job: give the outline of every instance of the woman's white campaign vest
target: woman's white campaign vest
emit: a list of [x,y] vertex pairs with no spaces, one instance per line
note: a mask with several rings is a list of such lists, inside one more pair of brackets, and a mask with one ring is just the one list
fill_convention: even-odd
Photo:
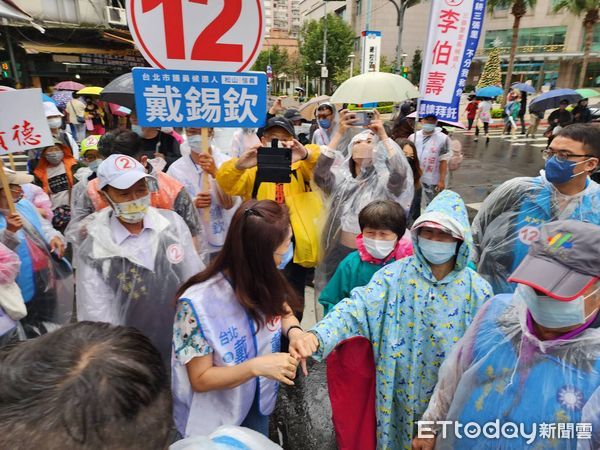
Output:
[[[234,366],[252,358],[280,351],[281,321],[279,317],[263,326],[256,334],[256,325],[247,312],[240,304],[229,281],[221,273],[206,282],[190,287],[179,300],[188,302],[193,308],[199,328],[213,350],[213,366]],[[256,394],[257,386],[260,413],[269,416],[274,410],[278,389],[278,382],[261,377],[254,378],[236,388],[199,393],[193,391],[190,383],[185,365],[172,356],[174,415],[177,429],[185,437],[210,434],[221,425],[240,425],[247,416]]]
[[417,132],[415,136],[415,145],[417,149],[419,162],[423,172],[421,179],[422,182],[428,185],[437,185],[439,182],[440,172],[439,174],[440,164],[440,149],[448,137],[436,129],[432,136],[428,140],[426,144],[423,143],[424,139],[424,136],[422,131]]

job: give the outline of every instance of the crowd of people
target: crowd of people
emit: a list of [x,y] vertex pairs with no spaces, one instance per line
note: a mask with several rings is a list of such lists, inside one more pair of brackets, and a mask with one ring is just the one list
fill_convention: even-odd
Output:
[[[590,178],[600,165],[600,128],[590,124],[566,124],[560,111],[540,176],[511,179],[488,195],[472,224],[461,196],[448,188],[453,144],[434,115],[422,116],[420,125],[409,119],[411,104],[402,105],[398,119],[388,127],[377,112],[369,125],[357,128],[354,112],[325,102],[316,109],[312,127],[293,109],[283,110],[279,99],[269,111],[263,129],[234,131],[140,127],[134,114],[126,127],[105,131],[102,111],[89,102],[83,108],[67,105],[68,121],[52,103],[43,105],[55,143],[30,152],[30,173],[6,170],[11,196],[0,187],[0,429],[6,448],[42,447],[47,448],[178,448],[215,434],[222,426],[242,426],[267,436],[280,385],[293,390],[298,372],[308,375],[306,359],[326,360],[331,373],[341,373],[339,351],[365,365],[371,396],[359,396],[351,411],[332,397],[333,422],[340,433],[359,416],[373,425],[362,429],[361,449],[497,448],[482,438],[465,441],[439,435],[422,436],[415,433],[420,420],[486,423],[501,418],[519,423],[590,422],[599,426],[589,439],[591,449],[600,444],[600,359],[595,347],[600,323],[600,186]],[[291,155],[290,182],[264,181],[258,156],[263,147],[279,148]],[[308,331],[301,326],[306,285],[313,285],[325,316]],[[470,127],[481,121],[487,137],[491,106],[474,99],[467,109]],[[334,387],[352,398],[353,373],[344,373]],[[506,124],[516,130],[521,98],[512,100]],[[81,114],[93,121],[84,137],[77,118]],[[576,448],[575,436],[565,448]],[[10,213],[9,196],[17,211]]]

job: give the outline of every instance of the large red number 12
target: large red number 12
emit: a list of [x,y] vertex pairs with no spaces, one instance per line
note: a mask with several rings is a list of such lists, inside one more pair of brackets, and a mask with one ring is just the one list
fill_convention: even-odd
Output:
[[[222,44],[217,41],[235,25],[241,14],[242,0],[224,0],[224,7],[220,13],[200,34],[196,40],[191,55],[191,60],[241,62],[243,58],[243,46],[239,44]],[[183,26],[183,0],[142,0],[142,12],[147,13],[162,4],[167,56],[170,59],[185,59],[185,40]],[[188,0],[193,3],[207,4],[209,0]]]

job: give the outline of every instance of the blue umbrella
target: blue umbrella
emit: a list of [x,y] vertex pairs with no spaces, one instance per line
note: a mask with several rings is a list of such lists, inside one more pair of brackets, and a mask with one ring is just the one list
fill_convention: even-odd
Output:
[[51,102],[55,104],[56,104],[56,101],[54,99],[43,93],[42,94],[42,101],[45,102]]
[[479,97],[494,98],[499,96],[503,94],[503,89],[499,87],[495,86],[487,86],[476,91],[476,96]]
[[554,109],[559,107],[561,101],[566,100],[571,104],[575,103],[582,99],[582,97],[579,93],[572,89],[555,89],[540,95],[533,100],[529,105],[530,111],[544,111],[550,109]]
[[537,91],[533,87],[525,83],[514,83],[511,87],[518,90],[522,92],[530,93],[534,93]]

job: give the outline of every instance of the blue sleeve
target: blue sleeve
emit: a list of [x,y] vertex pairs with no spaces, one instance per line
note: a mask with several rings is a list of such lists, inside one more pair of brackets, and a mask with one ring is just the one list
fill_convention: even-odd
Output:
[[390,279],[396,279],[394,272],[388,268],[384,268],[375,274],[367,286],[355,288],[352,292],[350,297],[337,304],[323,320],[316,324],[311,331],[315,333],[319,341],[319,350],[312,356],[318,360],[324,359],[336,347],[338,343],[348,338],[356,336],[362,336],[372,341],[374,337],[378,337],[382,328],[385,305],[395,293],[391,292]]

